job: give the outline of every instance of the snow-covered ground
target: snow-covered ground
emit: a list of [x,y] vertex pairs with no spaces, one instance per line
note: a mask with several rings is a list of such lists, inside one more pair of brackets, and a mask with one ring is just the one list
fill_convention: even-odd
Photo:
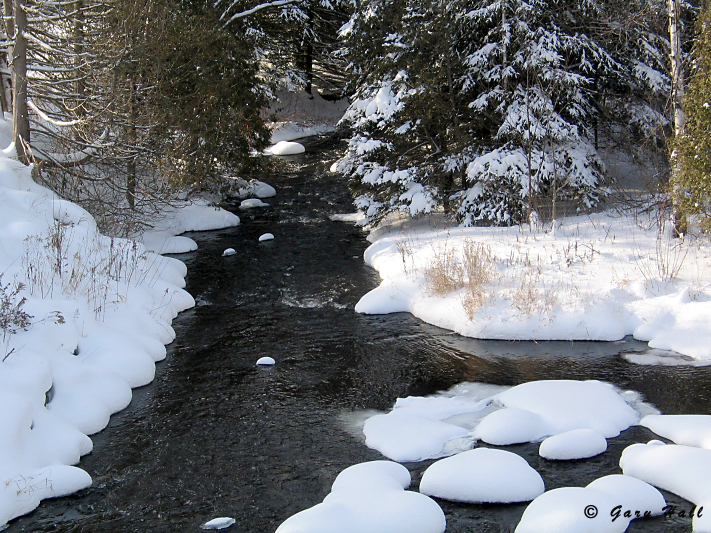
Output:
[[[0,319],[4,328],[0,355],[0,528],[13,518],[33,510],[42,499],[65,495],[92,485],[90,475],[74,465],[93,448],[90,436],[107,426],[110,415],[126,407],[132,399],[131,389],[153,381],[156,362],[166,357],[165,345],[176,337],[170,322],[179,312],[196,304],[184,289],[186,268],[182,262],[152,252],[183,252],[196,248],[194,241],[176,235],[185,231],[214,229],[239,224],[239,217],[200,201],[165,214],[163,225],[147,235],[145,244],[101,235],[91,215],[76,205],[60,199],[31,179],[31,170],[17,161],[13,145],[0,153],[0,261],[1,287]],[[11,123],[0,121],[0,140],[7,147]]]
[[559,220],[552,231],[527,227],[489,228],[431,227],[430,223],[385,227],[370,234],[371,245],[365,253],[365,261],[379,271],[383,283],[362,298],[355,309],[360,313],[378,314],[405,311],[435,325],[475,338],[523,340],[618,340],[630,334],[654,348],[670,350],[697,360],[711,361],[711,246],[707,237],[688,237],[683,241],[671,237],[671,223],[658,224],[656,216],[607,212]]

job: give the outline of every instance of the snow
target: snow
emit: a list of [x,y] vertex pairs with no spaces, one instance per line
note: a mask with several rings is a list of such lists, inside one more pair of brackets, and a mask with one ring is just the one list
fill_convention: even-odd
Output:
[[240,198],[252,198],[263,199],[273,197],[276,195],[276,190],[271,185],[255,179],[247,181],[239,178],[235,179],[233,177],[237,191],[236,195]]
[[[407,311],[425,321],[469,337],[508,340],[591,340],[616,341],[630,335],[656,349],[673,351],[696,360],[711,360],[711,282],[711,246],[706,237],[689,237],[682,241],[671,236],[671,223],[664,223],[660,231],[653,208],[648,220],[645,215],[626,215],[614,211],[570,217],[536,228],[528,227],[435,227],[437,218],[404,226],[396,216],[370,234],[371,245],[364,254],[365,262],[380,272],[381,285],[362,297],[355,310],[368,315]],[[414,210],[429,209],[414,188],[403,194],[412,198]],[[628,360],[652,364],[660,361],[629,355]],[[435,284],[448,279],[448,284]]]
[[279,156],[283,156],[300,154],[305,152],[305,147],[301,144],[296,142],[290,141],[280,141],[275,145],[271,146],[263,151],[267,154]]
[[190,231],[205,231],[236,226],[240,224],[240,219],[236,215],[218,207],[203,199],[198,199],[169,207],[153,222],[153,228],[143,234],[142,241],[147,250],[160,254],[175,254],[188,252],[197,249],[197,244],[191,239],[178,235]]
[[425,495],[405,490],[411,483],[409,471],[401,465],[387,461],[375,461],[351,466],[340,473],[334,482],[331,491],[321,503],[290,517],[278,527],[277,533],[361,533],[444,533],[446,526],[445,515],[437,503]]
[[477,448],[437,461],[424,472],[420,485],[420,493],[447,500],[470,503],[513,503],[533,500],[544,492],[544,482],[540,475],[520,456],[507,451],[484,448]]
[[200,529],[207,530],[216,530],[225,529],[235,524],[236,522],[234,518],[228,517],[220,517],[211,520],[202,525]]
[[677,444],[702,448],[711,449],[711,415],[648,415],[641,420],[638,424],[646,427],[658,435],[671,440]]
[[240,204],[239,209],[243,210],[261,207],[267,207],[271,204],[266,203],[262,201],[258,198],[253,198],[244,200]]
[[620,466],[626,475],[632,476],[665,490],[672,492],[693,503],[711,510],[711,485],[709,481],[711,477],[711,450],[681,445],[666,445],[658,441],[654,443],[631,445],[624,450],[620,460]]
[[222,256],[224,257],[234,255],[236,254],[236,250],[233,248],[228,248],[224,250]]
[[275,360],[271,357],[263,357],[259,359],[258,359],[256,363],[256,365],[260,365],[268,366],[273,365],[275,364]]
[[612,475],[595,480],[586,487],[567,487],[551,490],[538,497],[527,507],[514,533],[539,533],[543,530],[547,533],[621,533],[627,530],[630,521],[638,517],[661,515],[666,502],[660,492],[650,485],[637,479],[621,475]]
[[275,238],[273,234],[271,233],[265,233],[260,236],[258,240],[261,242],[272,240]]
[[183,290],[187,268],[183,262],[153,252],[176,253],[195,249],[194,240],[176,236],[180,233],[238,225],[239,218],[201,199],[172,206],[154,221],[155,227],[140,241],[102,236],[92,216],[82,208],[60,199],[31,179],[31,168],[19,163],[11,146],[0,154],[0,269],[5,298],[21,283],[22,287],[10,305],[28,314],[28,323],[4,332],[4,350],[0,359],[0,528],[10,520],[35,509],[42,499],[67,495],[91,486],[91,476],[76,466],[81,457],[93,451],[91,436],[106,427],[112,414],[125,408],[131,402],[132,388],[147,384],[155,377],[155,363],[167,357],[165,346],[176,338],[171,322],[179,312],[195,305],[193,298]]
[[363,425],[366,445],[397,461],[418,461],[443,457],[471,449],[477,439],[495,445],[508,445],[525,442],[534,442],[546,437],[559,436],[541,448],[544,454],[548,450],[558,458],[579,458],[600,449],[606,438],[612,438],[639,421],[642,413],[655,412],[653,408],[641,402],[637,393],[619,391],[610,384],[598,381],[544,380],[525,383],[511,388],[486,386],[474,383],[463,383],[443,393],[428,397],[411,397],[398,399],[390,413],[370,416]]
[[604,453],[607,449],[607,442],[604,436],[597,432],[591,429],[578,429],[565,432],[549,437],[542,442],[539,448],[539,455],[550,460],[574,460],[588,458]]

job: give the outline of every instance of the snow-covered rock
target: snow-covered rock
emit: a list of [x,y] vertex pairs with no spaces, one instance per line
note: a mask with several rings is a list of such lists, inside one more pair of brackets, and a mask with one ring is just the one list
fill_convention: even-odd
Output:
[[544,422],[540,416],[525,409],[513,407],[499,410],[493,412],[481,420],[476,430],[477,436],[483,441],[493,445],[508,445],[535,441],[547,433]]
[[271,357],[266,356],[268,357],[262,357],[257,360],[256,365],[263,366],[270,366],[275,364],[275,360]]
[[258,240],[261,242],[272,240],[275,238],[273,234],[271,233],[265,233],[260,236]]
[[427,495],[448,500],[471,503],[512,503],[532,500],[544,492],[544,482],[540,475],[519,455],[507,451],[484,448],[476,448],[435,462],[424,472],[420,485],[420,492]]
[[577,429],[558,434],[547,438],[541,444],[539,448],[539,455],[550,460],[572,460],[588,458],[604,453],[607,449],[607,440],[599,433],[591,429]]
[[276,533],[444,533],[446,526],[445,516],[438,504],[425,495],[405,490],[411,483],[409,471],[401,465],[387,461],[375,461],[352,466],[341,472],[334,482],[330,493],[320,504],[292,516],[279,526]]
[[450,440],[468,435],[469,431],[459,426],[425,418],[394,412],[384,415],[377,415],[370,418],[366,421],[363,430],[366,440],[366,445],[379,451],[389,458],[400,462],[413,461],[418,461],[430,458],[442,457],[445,444]]
[[239,209],[244,210],[261,207],[268,207],[270,204],[264,202],[258,198],[251,198],[243,200],[240,204]]
[[265,153],[278,156],[294,155],[304,153],[306,148],[301,144],[296,142],[290,141],[279,141],[278,143],[266,149],[265,148]]
[[711,415],[648,415],[641,420],[638,424],[646,427],[658,435],[671,440],[677,444],[702,448],[711,449]]
[[201,529],[208,530],[219,530],[228,528],[236,523],[235,519],[230,517],[218,517],[207,522],[201,526]]
[[431,397],[398,399],[391,413],[370,416],[363,428],[367,445],[379,451],[389,458],[398,461],[415,461],[442,457],[470,449],[477,438],[494,445],[506,445],[524,442],[533,442],[545,437],[577,430],[587,430],[553,440],[544,446],[544,451],[551,445],[551,453],[559,456],[578,455],[582,456],[600,449],[606,438],[614,437],[640,419],[640,413],[628,403],[644,408],[637,394],[622,393],[611,385],[598,381],[546,380],[526,383],[510,388],[484,388],[479,384],[460,384],[451,391]]
[[224,250],[222,256],[224,257],[234,255],[236,254],[236,250],[233,248],[228,248]]
[[614,475],[598,479],[584,488],[578,487],[568,487],[551,490],[536,498],[526,509],[514,533],[622,533],[627,530],[630,521],[636,518],[660,515],[665,505],[664,497],[653,487],[636,479],[625,476]]
[[[681,445],[665,445],[657,442],[653,443],[631,445],[624,450],[620,459],[620,466],[626,475],[632,476],[663,489],[674,493],[695,504],[700,505],[711,501],[711,450]],[[711,507],[708,508],[711,515]]]

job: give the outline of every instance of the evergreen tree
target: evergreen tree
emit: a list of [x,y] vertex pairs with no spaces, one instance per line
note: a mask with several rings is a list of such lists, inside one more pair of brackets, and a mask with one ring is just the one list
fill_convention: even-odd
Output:
[[353,132],[348,153],[335,167],[350,176],[357,204],[375,222],[391,211],[404,211],[416,216],[442,207],[466,226],[482,222],[502,224],[519,223],[544,206],[555,211],[555,201],[568,200],[581,207],[597,204],[606,187],[604,170],[597,154],[598,122],[643,115],[665,120],[642,99],[650,84],[669,82],[653,58],[662,56],[649,28],[633,26],[634,32],[615,41],[603,26],[612,15],[596,3],[585,1],[575,4],[553,0],[440,1],[436,0],[401,0],[394,2],[370,2],[362,5],[343,32],[355,73],[355,100],[344,119]]
[[684,215],[700,214],[703,228],[708,231],[711,227],[711,138],[709,134],[711,130],[711,5],[707,4],[701,12],[697,22],[698,35],[693,45],[693,64],[690,81],[684,99],[683,109],[685,117],[684,129],[674,142],[675,156],[678,160],[680,172],[673,175],[672,189],[677,196],[677,204]]

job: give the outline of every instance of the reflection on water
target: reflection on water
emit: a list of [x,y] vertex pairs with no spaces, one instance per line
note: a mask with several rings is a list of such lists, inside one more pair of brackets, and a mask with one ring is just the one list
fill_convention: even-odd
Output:
[[[468,340],[405,315],[363,316],[352,311],[359,297],[378,284],[377,274],[363,264],[362,254],[368,243],[359,229],[328,217],[353,211],[348,192],[339,178],[325,171],[336,154],[327,150],[324,161],[312,154],[285,160],[290,171],[268,179],[279,191],[268,209],[240,212],[243,224],[233,229],[190,235],[199,242],[200,250],[181,256],[189,265],[188,289],[200,305],[182,314],[174,324],[178,335],[153,384],[136,391],[130,408],[113,417],[108,429],[95,437],[95,451],[80,463],[94,477],[94,487],[75,496],[44,502],[37,511],[12,523],[7,532],[197,532],[201,524],[217,516],[233,516],[238,523],[229,530],[252,533],[272,532],[289,516],[323,500],[338,472],[355,463],[382,458],[364,445],[353,426],[344,426],[344,412],[389,409],[398,397],[431,394],[465,381],[509,386],[536,379],[601,379],[639,392],[664,413],[710,413],[710,367],[636,365],[619,354],[647,354],[646,345],[627,339],[618,343],[510,342]],[[524,456],[542,475],[548,487],[581,486],[604,474],[619,473],[618,458],[625,446],[653,438],[647,429],[636,427],[609,441],[608,453],[583,461],[553,463],[540,458],[535,443],[506,448]],[[512,532],[526,505],[469,505],[440,502],[448,517],[448,532]],[[690,519],[673,518],[633,522],[629,531],[676,532],[691,531]],[[415,489],[428,462],[409,465]],[[274,368],[257,368],[255,362],[264,355],[276,359]],[[277,235],[266,247],[256,239],[266,231]],[[231,246],[239,253],[223,259],[222,251]],[[667,494],[672,503],[689,504]]]

